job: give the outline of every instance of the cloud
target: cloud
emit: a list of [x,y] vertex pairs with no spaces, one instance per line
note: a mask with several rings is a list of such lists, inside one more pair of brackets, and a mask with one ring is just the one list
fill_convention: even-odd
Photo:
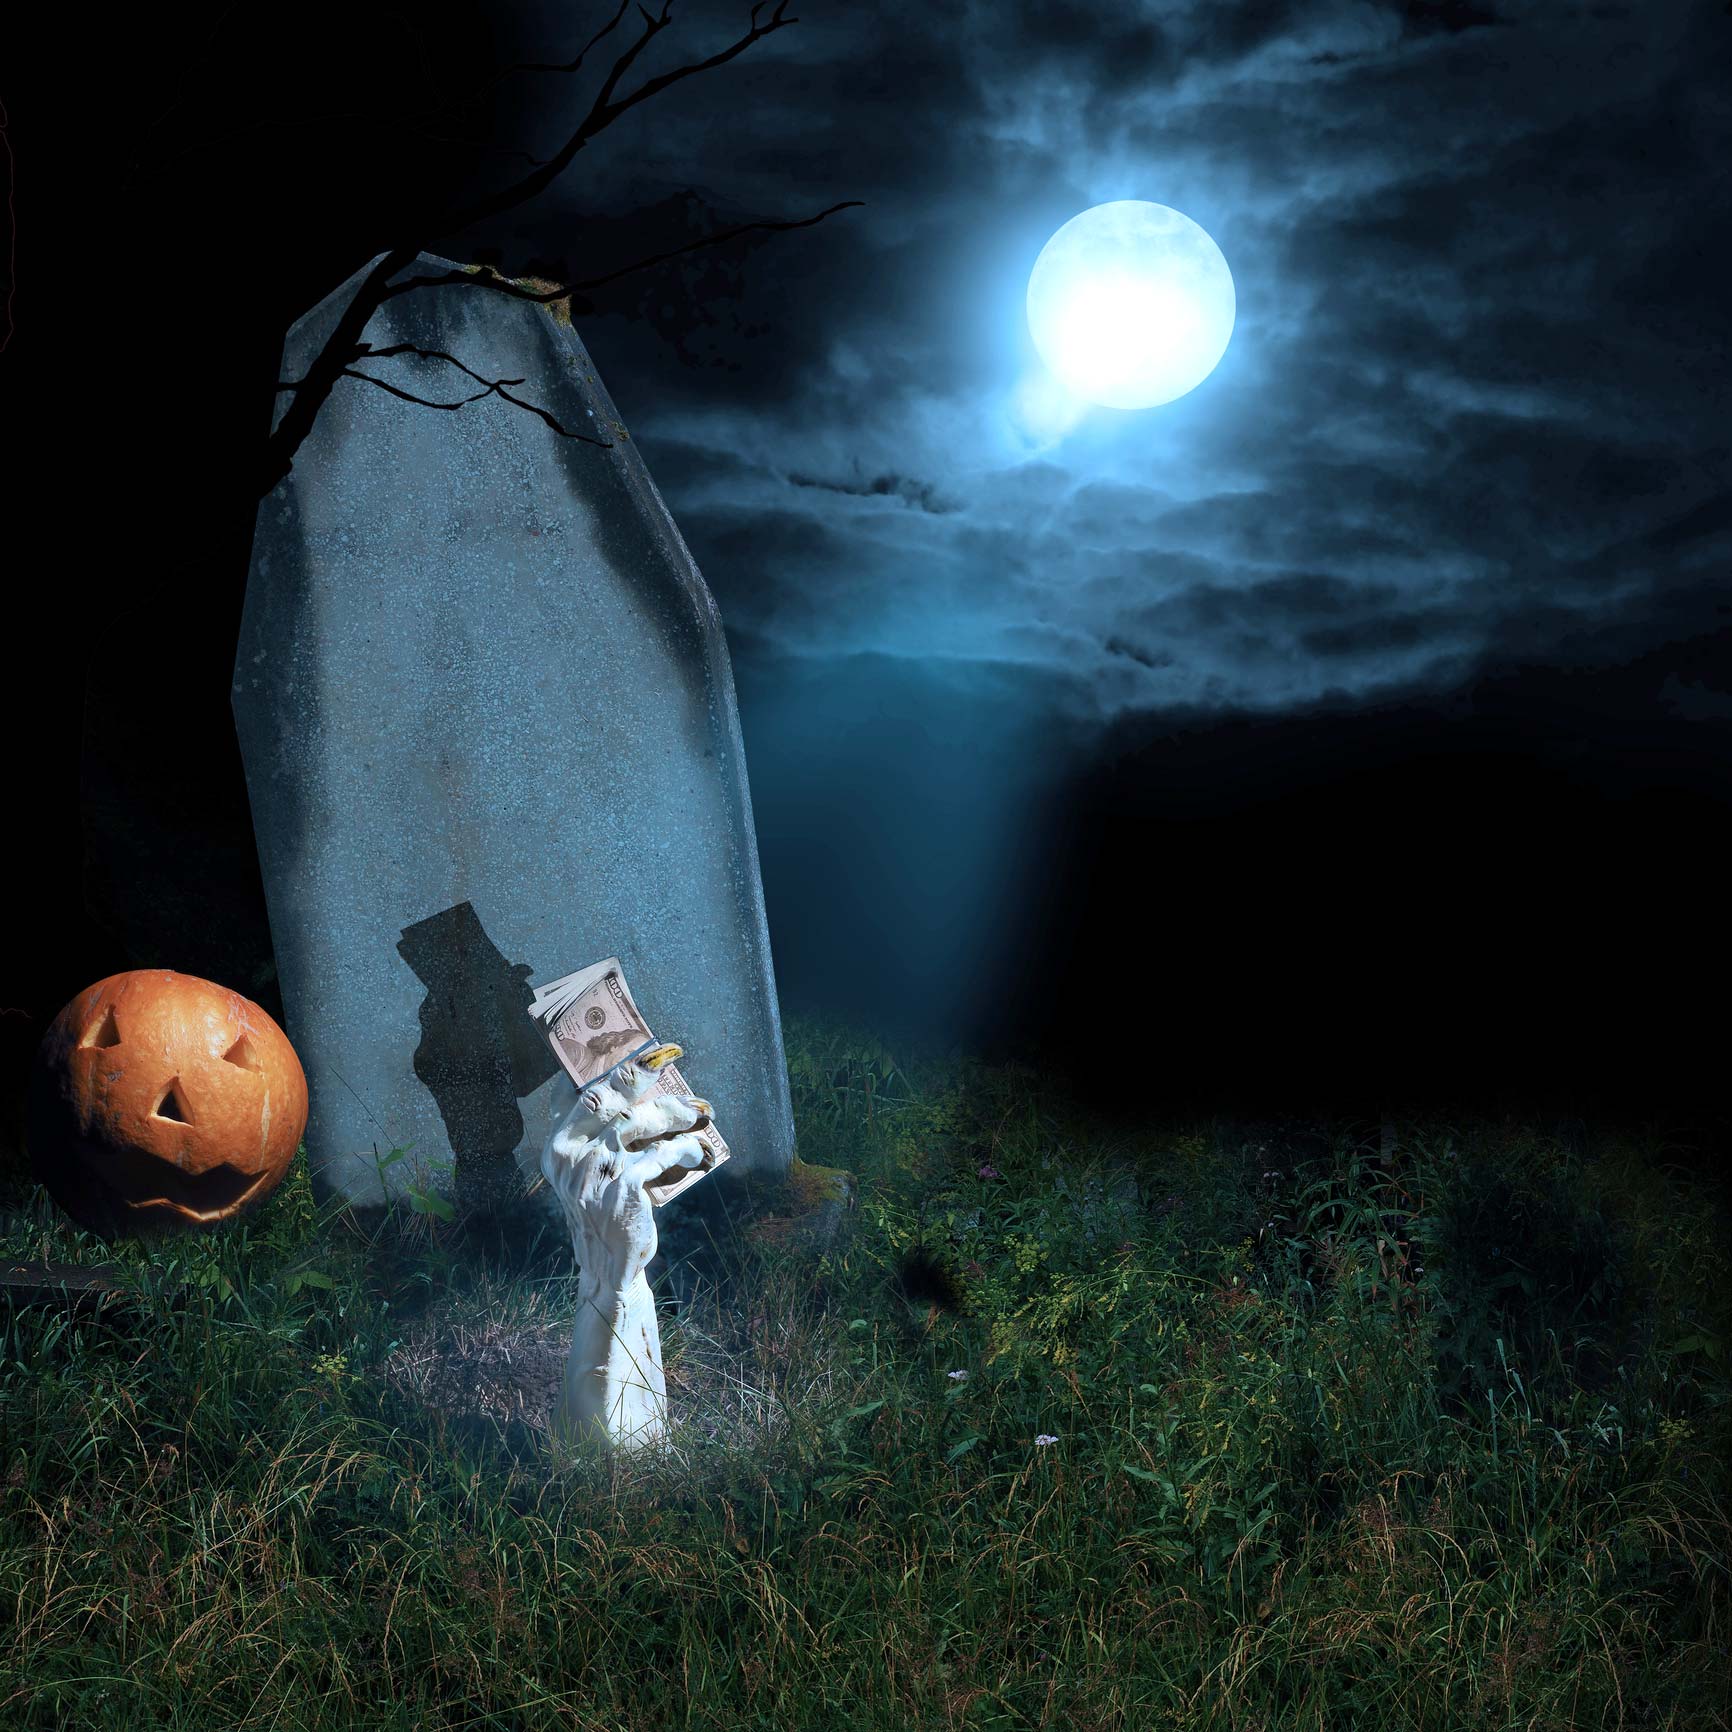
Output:
[[958,505],[944,499],[932,483],[888,472],[880,474],[865,482],[832,480],[790,472],[787,478],[793,486],[809,487],[866,498],[882,497],[896,499],[929,513],[941,515],[961,509]]
[[[1706,248],[1732,224],[1731,121],[1706,72],[1720,21],[1677,1],[1638,9],[1445,1],[1000,7],[949,0],[924,9],[835,8],[730,66],[727,99],[657,102],[652,122],[597,149],[580,212],[550,204],[505,250],[578,235],[612,261],[757,215],[796,216],[846,196],[868,201],[816,229],[737,245],[602,291],[580,327],[734,628],[797,658],[848,654],[1050,668],[1050,702],[1075,721],[1199,706],[1267,711],[1444,687],[1512,656],[1641,654],[1668,614],[1657,598],[1702,582],[1702,540],[1722,531],[1728,440],[1722,272]],[[1188,397],[1155,412],[1041,412],[1020,298],[1036,251],[1056,226],[1087,204],[1129,195],[1176,204],[1216,234],[1234,270],[1241,304],[1235,339],[1218,373]]]

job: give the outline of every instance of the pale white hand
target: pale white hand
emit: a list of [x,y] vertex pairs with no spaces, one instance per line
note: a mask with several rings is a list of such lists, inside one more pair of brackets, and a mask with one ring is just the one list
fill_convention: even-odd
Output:
[[637,1448],[666,1436],[666,1401],[654,1300],[644,1272],[658,1245],[652,1203],[643,1187],[671,1168],[700,1166],[708,1153],[695,1131],[711,1121],[710,1103],[691,1096],[648,1096],[654,1076],[622,1075],[618,1066],[602,1083],[588,1087],[543,1148],[541,1167],[567,1218],[579,1267],[579,1305],[558,1418],[563,1432],[596,1436],[608,1444]]
[[710,1121],[708,1103],[691,1096],[660,1096],[639,1104],[587,1136],[582,1122],[569,1118],[549,1141],[541,1166],[567,1217],[583,1284],[618,1290],[639,1275],[656,1252],[657,1237],[652,1204],[643,1187],[670,1169],[701,1166],[708,1151],[691,1129]]

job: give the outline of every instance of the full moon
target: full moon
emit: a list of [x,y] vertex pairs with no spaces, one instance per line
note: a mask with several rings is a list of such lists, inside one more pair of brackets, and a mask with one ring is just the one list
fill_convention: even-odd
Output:
[[1027,313],[1034,343],[1044,362],[1069,390],[1094,404],[1129,409],[1152,407],[1184,396],[1210,374],[1224,355],[1234,325],[1236,301],[1233,279],[1221,250],[1201,226],[1175,209],[1151,201],[1123,200],[1094,206],[1066,222],[1048,241],[1034,264],[1027,291]]

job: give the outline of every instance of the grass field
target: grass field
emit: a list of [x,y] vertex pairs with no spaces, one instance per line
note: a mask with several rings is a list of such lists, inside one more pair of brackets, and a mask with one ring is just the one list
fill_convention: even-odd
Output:
[[37,1305],[6,1315],[0,1386],[0,1732],[26,1728],[828,1729],[833,1728],[1699,1728],[1732,1726],[1728,1231],[1723,1200],[1697,1187],[1658,1133],[1642,1141],[1530,1124],[1113,1126],[1056,1107],[1030,1072],[906,1063],[835,1029],[793,1027],[788,1051],[803,1158],[856,1172],[860,1204],[826,1255],[765,1235],[687,1232],[663,1336],[678,1442],[662,1460],[553,1461],[543,1425],[573,1316],[570,1249],[555,1236],[484,1244],[462,1224],[415,1212],[370,1229],[315,1208],[303,1162],[250,1221],[213,1239],[111,1250],[69,1228],[37,1189],[12,1182],[2,1248],[9,1257],[126,1264],[140,1285],[133,1313],[92,1319]]

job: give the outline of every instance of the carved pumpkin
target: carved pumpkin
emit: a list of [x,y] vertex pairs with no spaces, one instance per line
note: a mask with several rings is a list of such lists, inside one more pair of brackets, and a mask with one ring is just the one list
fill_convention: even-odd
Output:
[[277,1186],[297,1150],[309,1114],[305,1074],[290,1041],[273,1019],[249,999],[209,981],[159,968],[116,974],[81,992],[60,1012],[40,1043],[32,1081],[29,1137],[33,1171],[73,1220],[104,1237],[206,1226],[232,1218]]

